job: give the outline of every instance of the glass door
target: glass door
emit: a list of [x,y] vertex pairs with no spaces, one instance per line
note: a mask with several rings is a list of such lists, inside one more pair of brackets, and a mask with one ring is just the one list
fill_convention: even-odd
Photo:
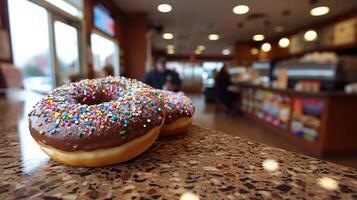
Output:
[[54,62],[56,74],[56,81],[57,85],[60,85],[68,83],[76,76],[80,74],[81,59],[80,58],[80,42],[79,38],[80,32],[79,23],[72,22],[68,20],[65,20],[56,16],[54,16],[52,20],[53,24],[54,42]]

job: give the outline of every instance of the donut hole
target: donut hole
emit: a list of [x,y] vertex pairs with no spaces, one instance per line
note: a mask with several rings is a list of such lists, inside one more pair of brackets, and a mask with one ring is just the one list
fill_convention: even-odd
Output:
[[107,94],[101,93],[96,93],[88,97],[82,97],[78,99],[78,101],[80,104],[91,105],[96,105],[113,100],[113,99],[106,95]]

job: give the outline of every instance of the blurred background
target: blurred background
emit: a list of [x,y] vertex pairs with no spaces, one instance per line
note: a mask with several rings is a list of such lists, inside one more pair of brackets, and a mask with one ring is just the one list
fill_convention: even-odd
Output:
[[[327,156],[331,161],[357,167],[357,126],[355,122],[357,118],[357,0],[223,0],[70,0],[0,0],[0,85],[3,93],[19,89],[44,94],[54,88],[67,83],[87,78],[97,78],[109,75],[118,75],[143,80],[149,84],[164,88],[183,91],[190,95],[196,106],[195,124],[255,140],[266,144],[317,157]],[[161,77],[165,80],[165,84],[155,83]]]

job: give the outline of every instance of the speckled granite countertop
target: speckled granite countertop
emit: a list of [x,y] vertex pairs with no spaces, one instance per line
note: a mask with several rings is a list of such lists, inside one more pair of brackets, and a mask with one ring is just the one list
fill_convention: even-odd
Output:
[[99,168],[79,168],[63,166],[48,158],[39,148],[32,139],[27,129],[27,125],[24,113],[32,103],[12,101],[1,99],[0,104],[0,163],[0,199],[19,199],[23,198],[38,199],[178,199],[303,199],[357,199],[357,170],[319,160],[267,146],[215,131],[193,126],[187,134],[179,137],[159,140],[146,152],[135,159],[119,165]]

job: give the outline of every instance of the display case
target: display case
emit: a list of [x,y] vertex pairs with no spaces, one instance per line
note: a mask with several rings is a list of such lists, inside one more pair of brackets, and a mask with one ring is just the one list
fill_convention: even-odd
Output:
[[309,82],[319,82],[318,86],[321,91],[330,91],[343,90],[346,83],[357,82],[357,71],[356,67],[357,63],[357,58],[354,56],[339,56],[332,60],[310,60],[306,61],[298,60],[288,60],[277,63],[272,72],[272,79],[276,80],[280,69],[287,69],[288,79],[288,88],[293,89],[296,85],[302,81]]
[[357,125],[356,121],[357,117],[357,95],[342,93],[344,92],[321,92],[309,93],[290,90],[276,89],[246,84],[238,84],[241,92],[241,109],[244,114],[251,119],[271,129],[276,133],[281,135],[291,142],[296,144],[306,151],[317,156],[322,156],[328,154],[357,152]]
[[290,112],[290,100],[289,96],[278,93],[273,92],[266,90],[254,90],[250,88],[247,88],[242,90],[242,109],[249,113],[254,115],[259,118],[273,125],[282,129],[287,129],[288,127]]
[[322,112],[324,108],[324,101],[319,99],[307,98],[295,97],[293,103],[293,110],[291,122],[291,132],[295,135],[303,138],[309,141],[316,142],[319,136],[320,129],[321,123]]

